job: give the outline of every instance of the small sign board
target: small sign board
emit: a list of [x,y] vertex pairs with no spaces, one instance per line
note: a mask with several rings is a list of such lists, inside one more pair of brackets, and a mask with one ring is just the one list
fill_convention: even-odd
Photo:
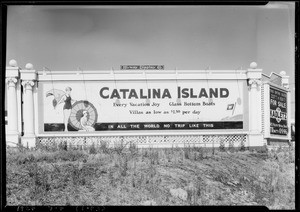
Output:
[[284,135],[284,136],[288,135],[287,113],[287,93],[283,91],[273,88],[275,87],[270,87],[270,134],[277,135]]
[[120,70],[164,70],[164,65],[121,65],[120,68]]

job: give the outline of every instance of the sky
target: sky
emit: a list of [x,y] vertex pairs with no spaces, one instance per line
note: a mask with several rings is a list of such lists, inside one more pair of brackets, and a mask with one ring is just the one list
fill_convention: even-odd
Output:
[[[267,76],[272,72],[286,71],[290,78],[292,97],[294,98],[294,84],[295,66],[294,53],[295,7],[293,2],[277,2],[263,6],[9,6],[7,13],[7,49],[6,62],[14,58],[18,63],[19,67],[24,68],[27,63],[32,63],[35,69],[39,71],[46,67],[54,71],[59,70],[75,70],[79,67],[83,70],[109,70],[113,67],[116,70],[120,69],[120,65],[136,65],[153,64],[164,65],[166,70],[202,70],[208,67],[213,70],[224,70],[247,69],[254,60]],[[294,100],[292,100],[292,109],[294,112]]]

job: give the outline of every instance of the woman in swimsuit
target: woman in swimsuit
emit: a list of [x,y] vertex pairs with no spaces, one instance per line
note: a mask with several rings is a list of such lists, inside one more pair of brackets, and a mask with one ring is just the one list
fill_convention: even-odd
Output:
[[92,131],[96,131],[95,130],[92,126],[88,126],[87,124],[88,120],[87,116],[88,114],[88,112],[84,110],[83,112],[83,116],[80,120],[80,123],[82,127],[82,129],[88,132]]
[[67,124],[68,126],[68,122],[70,115],[72,107],[72,102],[76,102],[76,100],[73,100],[70,95],[70,94],[72,90],[70,87],[66,87],[65,91],[66,91],[65,95],[63,96],[57,104],[58,106],[63,100],[65,103],[63,107],[64,119],[65,131],[68,131]]

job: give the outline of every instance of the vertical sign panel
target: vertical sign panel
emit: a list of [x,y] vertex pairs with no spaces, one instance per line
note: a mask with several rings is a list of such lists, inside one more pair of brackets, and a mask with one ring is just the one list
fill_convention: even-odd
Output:
[[287,115],[287,93],[274,88],[275,87],[270,87],[270,134],[277,135],[286,135],[288,134]]

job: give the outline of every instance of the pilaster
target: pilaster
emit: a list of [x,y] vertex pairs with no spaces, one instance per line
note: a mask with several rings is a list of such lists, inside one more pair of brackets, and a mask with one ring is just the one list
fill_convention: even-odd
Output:
[[6,134],[6,145],[11,146],[17,146],[20,140],[20,133],[18,127],[18,114],[17,93],[16,88],[17,90],[17,85],[19,82],[19,73],[20,69],[17,64],[18,63],[14,60],[10,60],[9,65],[6,69],[6,78],[7,102],[7,118],[8,118]]
[[254,62],[250,64],[250,69],[248,69],[247,74],[248,82],[249,90],[248,88],[249,94],[249,132],[248,136],[249,146],[263,146],[264,141],[263,143],[262,127],[261,123],[262,121],[261,98],[261,91],[260,87],[261,83],[261,77],[262,69],[257,69],[257,64]]
[[34,147],[35,147],[36,143],[36,138],[34,128],[34,109],[33,92],[33,88],[35,84],[37,78],[36,77],[36,72],[33,68],[32,64],[28,63],[27,65],[26,63],[26,70],[21,70],[21,77],[23,89],[23,94],[24,100],[23,98],[24,124],[24,135],[22,138],[22,143],[24,146],[28,146],[29,148]]

